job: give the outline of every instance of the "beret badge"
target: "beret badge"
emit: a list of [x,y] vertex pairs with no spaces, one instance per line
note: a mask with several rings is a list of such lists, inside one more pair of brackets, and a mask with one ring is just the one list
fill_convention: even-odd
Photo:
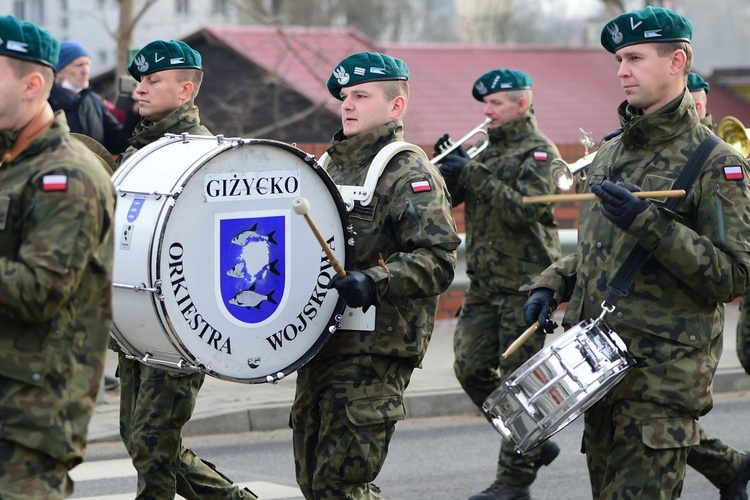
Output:
[[609,32],[615,45],[619,45],[623,40],[623,35],[620,31],[618,25],[614,23],[606,27]]
[[146,60],[144,55],[139,55],[141,56],[136,56],[133,61],[139,71],[143,73],[146,73],[149,67],[149,65],[147,61]]
[[343,66],[339,66],[334,70],[333,75],[340,86],[345,86],[349,82],[350,78],[349,74],[348,74]]

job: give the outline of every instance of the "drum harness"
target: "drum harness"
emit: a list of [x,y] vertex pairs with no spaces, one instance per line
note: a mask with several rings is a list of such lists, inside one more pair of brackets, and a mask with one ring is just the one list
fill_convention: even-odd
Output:
[[[602,313],[593,323],[602,322],[605,315],[614,311],[617,300],[621,297],[628,295],[628,291],[635,277],[642,267],[650,252],[638,242],[633,249],[608,285],[608,295],[601,305]],[[702,165],[707,159],[710,153],[721,140],[716,136],[712,134],[703,140],[690,157],[675,182],[673,189],[684,189],[687,193],[699,174]],[[670,198],[662,205],[665,209],[674,212],[685,198]]]
[[[372,201],[379,178],[391,160],[398,154],[402,152],[411,152],[428,159],[427,155],[423,149],[416,145],[403,141],[396,141],[382,147],[370,162],[363,186],[336,185],[348,212],[352,211],[357,201],[363,206],[368,206]],[[375,324],[376,308],[370,308],[370,312],[365,313],[359,308],[351,308],[347,306],[343,315],[339,328],[347,330],[374,331]],[[390,284],[390,272],[381,253],[378,264],[387,270],[389,274],[387,286],[380,294],[381,298],[385,295]],[[325,169],[331,158],[326,151],[318,160],[319,165]]]
[[[635,277],[650,252],[637,243],[608,285],[608,295],[601,305],[602,311],[598,318],[585,320],[531,358],[503,382],[485,401],[482,408],[498,432],[513,443],[517,452],[526,453],[562,429],[608,393],[636,363],[619,336],[607,326],[603,316],[614,311],[617,300],[626,295]],[[713,135],[704,139],[688,160],[675,182],[675,189],[689,189],[701,171],[701,166],[721,139]],[[591,368],[591,373],[579,373],[567,364],[574,364],[579,360]],[[676,210],[683,198],[669,198],[662,207],[672,211]],[[604,342],[596,338],[599,333],[608,339]],[[580,358],[571,357],[572,352],[580,353]],[[565,338],[569,334],[575,334],[574,338]]]

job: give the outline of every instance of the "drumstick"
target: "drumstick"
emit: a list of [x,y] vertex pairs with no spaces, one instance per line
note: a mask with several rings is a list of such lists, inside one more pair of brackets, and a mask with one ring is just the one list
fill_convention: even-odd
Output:
[[304,198],[298,198],[293,201],[293,208],[296,213],[304,216],[307,222],[333,267],[339,277],[342,278],[346,276],[346,272],[341,265],[317,227],[309,215],[310,203]]
[[[552,203],[570,201],[596,201],[600,199],[593,193],[572,193],[570,194],[527,196],[522,198],[522,203]],[[667,198],[684,197],[687,193],[683,190],[668,190],[658,191],[648,191],[632,192],[637,198]]]
[[512,353],[516,350],[538,329],[540,325],[538,321],[536,321],[512,343],[502,355],[502,358],[506,358]]

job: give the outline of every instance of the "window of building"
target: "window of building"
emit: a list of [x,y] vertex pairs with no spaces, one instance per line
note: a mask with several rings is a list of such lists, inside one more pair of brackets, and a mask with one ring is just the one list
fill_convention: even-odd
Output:
[[189,0],[176,0],[175,9],[176,13],[178,14],[182,14],[186,15],[190,13],[190,5]]
[[227,16],[227,0],[212,0],[212,14],[216,15]]
[[38,25],[43,25],[45,22],[45,9],[44,0],[15,0],[13,3],[13,14],[20,19],[33,22]]

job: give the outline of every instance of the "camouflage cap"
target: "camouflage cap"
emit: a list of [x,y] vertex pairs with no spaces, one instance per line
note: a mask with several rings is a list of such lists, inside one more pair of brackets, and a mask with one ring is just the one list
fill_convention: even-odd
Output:
[[642,9],[624,13],[608,22],[601,32],[601,44],[607,51],[614,53],[622,47],[643,43],[685,41],[690,42],[693,32],[693,25],[688,19],[673,11],[665,8],[648,6]]
[[409,80],[409,70],[405,63],[401,60],[382,53],[360,52],[348,56],[338,64],[327,81],[327,87],[330,93],[337,99],[341,100],[340,92],[341,88],[348,87],[374,81]]
[[532,78],[526,73],[518,70],[502,69],[498,69],[487,72],[476,80],[473,86],[472,93],[473,97],[482,103],[485,96],[498,92],[523,89],[530,89],[532,86]]
[[27,21],[22,21],[12,16],[0,16],[0,55],[21,59],[53,67],[58,62],[60,49],[59,43],[50,33]]
[[175,40],[168,41],[158,40],[149,43],[137,52],[127,69],[129,73],[139,82],[142,76],[165,70],[174,69],[192,68],[202,70],[202,59],[200,54],[183,41]]
[[710,85],[699,75],[695,73],[691,72],[688,76],[687,85],[689,92],[695,92],[703,90],[708,94],[710,90]]

